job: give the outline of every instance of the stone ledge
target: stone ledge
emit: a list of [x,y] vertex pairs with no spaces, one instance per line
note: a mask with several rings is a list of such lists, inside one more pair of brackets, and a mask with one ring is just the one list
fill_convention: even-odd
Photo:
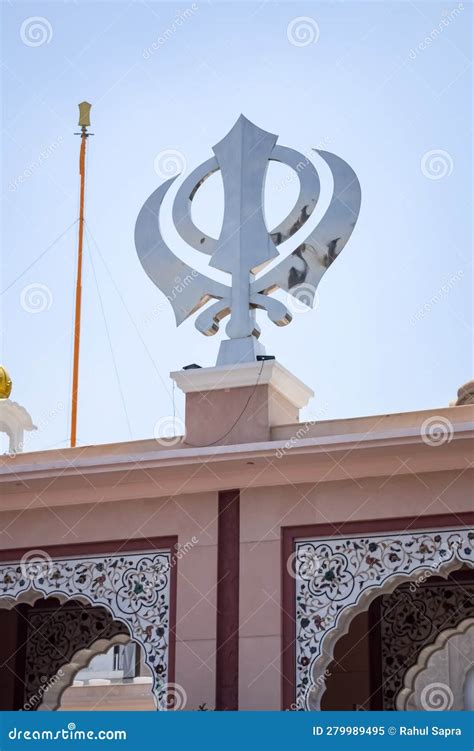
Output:
[[235,366],[220,366],[171,372],[170,376],[183,393],[207,392],[219,390],[225,390],[260,385],[268,385],[281,394],[296,407],[300,409],[305,406],[314,395],[313,391],[283,366],[276,359],[252,363],[245,363]]

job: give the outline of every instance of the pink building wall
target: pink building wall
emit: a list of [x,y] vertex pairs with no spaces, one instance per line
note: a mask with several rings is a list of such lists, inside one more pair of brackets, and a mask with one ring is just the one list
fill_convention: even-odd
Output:
[[[369,528],[373,520],[390,520],[392,530],[397,518],[418,517],[421,528],[425,517],[449,517],[455,527],[461,514],[472,510],[472,405],[425,412],[318,423],[307,428],[303,436],[286,448],[299,425],[274,428],[270,441],[251,444],[187,449],[185,444],[167,448],[150,441],[21,455],[3,460],[0,511],[1,549],[10,550],[105,541],[174,536],[188,548],[177,565],[176,652],[175,681],[186,688],[189,710],[203,703],[214,707],[215,677],[218,491],[230,488],[241,488],[240,557],[239,709],[281,709],[282,591],[282,528],[303,525],[333,525],[335,535],[341,523],[361,521]],[[442,445],[427,445],[420,433],[420,425],[433,414],[445,416],[453,427],[453,437]]]

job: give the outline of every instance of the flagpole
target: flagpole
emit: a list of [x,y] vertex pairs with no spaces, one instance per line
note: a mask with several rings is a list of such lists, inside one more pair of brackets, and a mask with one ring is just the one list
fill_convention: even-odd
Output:
[[81,136],[80,156],[79,161],[80,183],[80,198],[78,240],[77,265],[75,301],[74,340],[71,406],[71,423],[70,446],[75,448],[77,439],[77,425],[80,345],[81,323],[82,283],[83,245],[86,162],[86,145],[89,134],[87,129],[90,125],[90,113],[91,105],[83,101],[79,106],[80,115],[78,123],[81,127],[81,132],[77,134]]

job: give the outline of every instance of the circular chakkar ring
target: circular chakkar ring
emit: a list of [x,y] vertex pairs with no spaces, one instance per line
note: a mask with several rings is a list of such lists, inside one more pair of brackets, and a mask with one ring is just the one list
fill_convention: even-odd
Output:
[[[275,244],[278,245],[293,235],[307,220],[313,211],[318,201],[320,190],[320,180],[316,169],[312,162],[300,153],[290,148],[278,145],[273,148],[270,160],[279,162],[288,166],[298,175],[300,186],[298,199],[287,217],[274,229],[270,233]],[[194,224],[191,213],[192,202],[198,190],[209,177],[221,168],[215,156],[200,164],[184,181],[177,193],[173,204],[172,215],[174,224],[179,234],[183,240],[195,249],[210,255],[214,254],[217,244],[217,239],[207,235]],[[302,221],[303,211],[306,207],[306,212]]]

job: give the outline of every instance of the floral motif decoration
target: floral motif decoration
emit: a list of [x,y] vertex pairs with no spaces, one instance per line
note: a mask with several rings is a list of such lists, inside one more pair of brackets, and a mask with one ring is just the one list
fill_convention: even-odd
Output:
[[62,599],[85,599],[89,604],[106,606],[114,620],[125,625],[133,638],[143,649],[144,657],[154,676],[153,691],[158,709],[166,709],[166,689],[168,669],[171,551],[156,551],[148,554],[94,556],[77,559],[51,559],[46,555],[41,561],[0,564],[0,597],[16,601],[29,590],[35,590],[47,597],[58,596]]
[[[395,577],[402,583],[404,577],[411,580],[423,571],[434,573],[453,560],[473,563],[474,532],[464,529],[456,529],[431,532],[405,532],[362,537],[298,540],[295,547],[296,610],[296,704],[309,709],[310,691],[316,687],[317,676],[313,676],[313,666],[323,652],[323,643],[327,634],[337,626],[342,612],[356,604],[362,595],[372,588],[381,588]],[[308,560],[312,560],[312,566],[308,568]]]

